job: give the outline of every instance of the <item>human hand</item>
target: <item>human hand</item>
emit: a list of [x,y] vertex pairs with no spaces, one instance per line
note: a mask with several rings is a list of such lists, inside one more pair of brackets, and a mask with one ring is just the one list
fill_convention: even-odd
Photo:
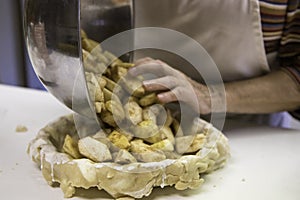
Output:
[[211,104],[209,92],[208,88],[204,85],[192,80],[183,73],[173,68],[167,64],[159,60],[155,60],[151,58],[147,57],[147,58],[140,59],[135,62],[135,67],[129,70],[129,73],[134,76],[145,74],[152,74],[158,77],[152,79],[143,81],[144,88],[148,91],[154,91],[158,93],[157,98],[162,103],[168,103],[178,101],[184,102],[189,105],[197,112],[203,114],[207,114],[211,112]]

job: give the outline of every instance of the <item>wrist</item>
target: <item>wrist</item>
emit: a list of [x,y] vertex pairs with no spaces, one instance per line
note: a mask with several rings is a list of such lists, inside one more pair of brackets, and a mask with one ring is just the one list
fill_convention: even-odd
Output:
[[209,95],[208,97],[210,100],[210,107],[211,113],[223,113],[227,111],[227,94],[226,92],[223,84],[218,84],[220,85],[210,85],[208,88]]

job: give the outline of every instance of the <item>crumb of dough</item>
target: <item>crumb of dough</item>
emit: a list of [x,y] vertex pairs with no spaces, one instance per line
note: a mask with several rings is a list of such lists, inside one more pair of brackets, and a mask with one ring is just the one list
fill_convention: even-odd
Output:
[[244,182],[246,181],[244,177],[241,181]]
[[27,132],[28,130],[28,128],[26,126],[22,125],[18,125],[15,130],[17,131],[15,132]]
[[120,198],[115,199],[117,200],[134,200],[136,198],[130,197],[122,197]]

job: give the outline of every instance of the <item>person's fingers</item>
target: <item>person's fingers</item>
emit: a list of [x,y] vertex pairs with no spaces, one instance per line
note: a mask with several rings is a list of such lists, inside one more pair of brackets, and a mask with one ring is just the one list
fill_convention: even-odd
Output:
[[181,73],[177,70],[170,66],[164,62],[160,60],[156,60],[152,62],[155,62],[161,66],[161,73],[165,74],[166,75],[170,75],[178,77],[180,76],[181,78]]
[[204,101],[203,103],[199,102],[196,94],[195,91],[188,90],[186,87],[180,86],[181,87],[177,87],[169,91],[163,92],[158,94],[157,97],[160,102],[164,104],[178,101],[184,102],[192,107],[195,111],[203,114],[207,114],[210,113],[210,108]]
[[141,63],[143,64],[137,65],[129,70],[129,73],[134,76],[145,74],[153,74],[161,77],[162,76],[170,75],[182,78],[183,77],[181,73],[175,69],[171,67],[165,63],[159,60],[152,60],[152,61]]
[[168,103],[176,101],[182,101],[186,102],[186,98],[188,98],[188,92],[185,87],[177,87],[167,92],[164,92],[157,95],[158,98],[160,102],[164,103]]
[[178,101],[176,96],[173,91],[167,91],[169,92],[164,92],[157,95],[158,100],[162,103],[164,104],[165,103],[169,103],[173,102]]
[[160,63],[150,61],[132,68],[128,71],[132,76],[136,76],[144,74],[153,74],[159,76],[165,75],[163,74],[162,73],[162,67]]
[[196,105],[197,103],[197,98],[195,94],[194,92],[194,94],[185,87],[179,86],[181,87],[177,87],[169,91],[158,94],[157,96],[160,102],[161,101],[163,103],[167,103],[176,101],[180,101],[185,102],[191,105],[194,104]]
[[147,62],[153,61],[155,59],[148,57],[143,58],[139,59],[134,62],[135,66],[137,66],[143,64]]
[[144,81],[143,84],[146,90],[149,91],[167,90],[171,90],[172,89],[180,84],[176,78],[172,76],[163,76],[165,77],[149,80]]

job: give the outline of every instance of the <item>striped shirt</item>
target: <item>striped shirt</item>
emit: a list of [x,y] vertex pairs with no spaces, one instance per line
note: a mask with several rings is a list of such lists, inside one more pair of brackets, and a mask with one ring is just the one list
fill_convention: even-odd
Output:
[[[280,65],[284,71],[285,71],[299,83],[299,89],[300,87],[300,0],[259,0],[263,35],[264,42],[266,53],[277,52]],[[296,118],[300,119],[300,108],[299,110],[291,113]]]
[[[292,68],[296,71],[292,73],[299,73],[300,57],[300,0],[260,0],[260,7],[262,26],[263,35],[266,53],[278,52],[278,57],[281,63],[281,66]],[[300,82],[299,77],[296,79]]]

